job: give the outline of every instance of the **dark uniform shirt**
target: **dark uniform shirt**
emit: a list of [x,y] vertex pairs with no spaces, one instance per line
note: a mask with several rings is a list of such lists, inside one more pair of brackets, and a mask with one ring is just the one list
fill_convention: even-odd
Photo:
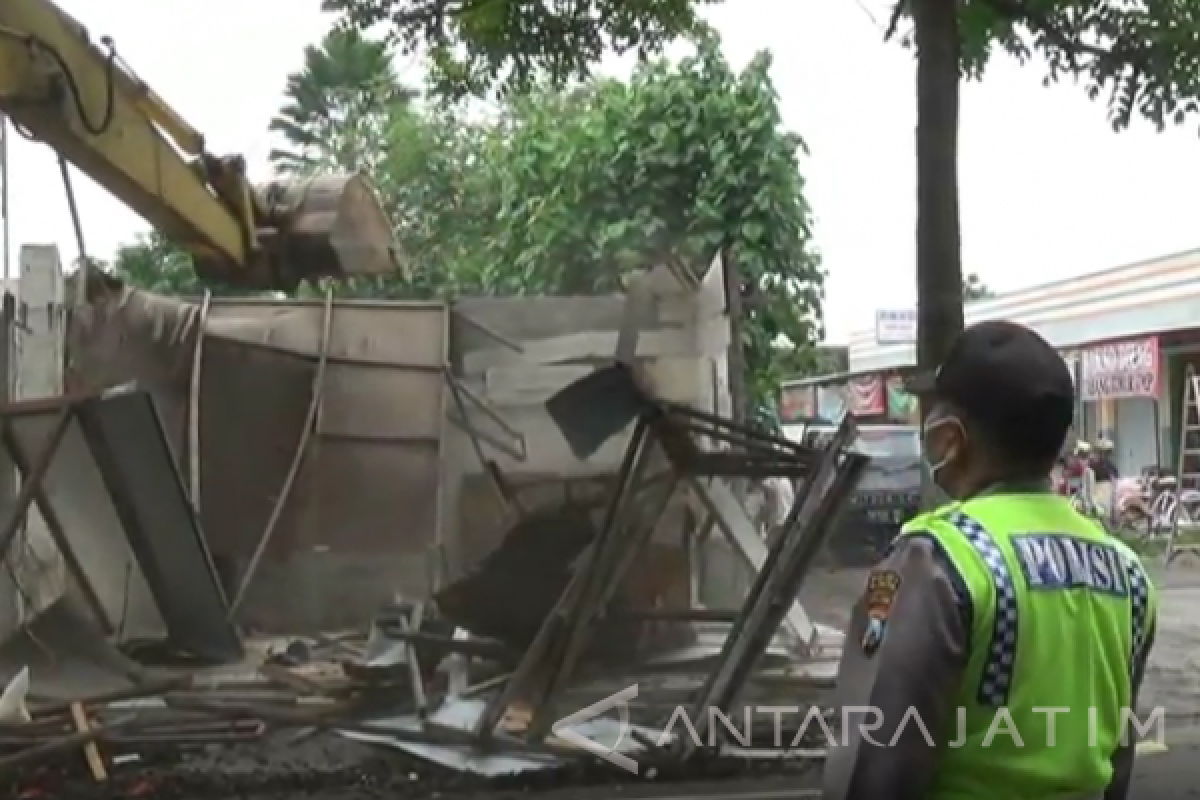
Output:
[[[865,598],[857,602],[845,640],[835,696],[845,728],[826,761],[823,800],[922,800],[933,785],[939,762],[938,746],[944,746],[956,736],[954,712],[970,651],[971,601],[964,581],[932,536],[916,533],[899,537],[877,570],[894,570],[902,579],[887,621],[886,633],[875,651],[869,654],[861,644],[869,626]],[[1135,750],[1131,736],[1129,745],[1113,755],[1114,778],[1103,800],[1126,800]],[[874,720],[844,711],[851,707],[878,709]],[[928,728],[928,739],[918,725],[904,723],[905,717],[915,714]],[[1137,667],[1133,695],[1135,702],[1146,664]],[[1151,626],[1144,654],[1151,649],[1154,630]],[[902,731],[899,740],[893,741],[898,728]],[[872,731],[872,721],[882,723]]]

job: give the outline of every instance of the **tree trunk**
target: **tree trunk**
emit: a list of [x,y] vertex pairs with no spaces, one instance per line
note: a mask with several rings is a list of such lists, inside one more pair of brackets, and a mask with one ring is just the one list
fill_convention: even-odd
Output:
[[[956,0],[909,0],[914,21],[917,52],[917,266],[917,362],[920,370],[936,369],[964,324],[957,177],[957,144],[959,93],[959,39]],[[932,486],[921,492],[926,503],[932,501]],[[928,410],[922,403],[922,420]]]
[[727,369],[731,401],[731,415],[734,422],[744,424],[751,420],[751,407],[747,383],[747,366],[742,336],[744,329],[744,308],[741,295],[742,283],[736,258],[729,247],[724,247],[720,255],[731,341],[727,355]]

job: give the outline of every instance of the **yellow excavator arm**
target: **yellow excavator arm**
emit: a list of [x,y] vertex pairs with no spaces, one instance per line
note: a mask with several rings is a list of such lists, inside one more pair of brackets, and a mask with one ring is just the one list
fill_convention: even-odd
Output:
[[111,41],[92,42],[85,28],[48,0],[0,0],[0,109],[25,136],[43,141],[194,256],[197,271],[204,277],[247,288],[287,289],[306,279],[386,274],[398,269],[390,224],[371,182],[365,176],[323,175],[253,187],[247,181],[243,157],[215,157],[207,152],[203,138],[118,59]]

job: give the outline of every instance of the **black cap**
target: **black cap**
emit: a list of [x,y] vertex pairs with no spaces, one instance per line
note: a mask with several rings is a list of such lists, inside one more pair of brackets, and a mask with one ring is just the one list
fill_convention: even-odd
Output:
[[948,403],[962,411],[972,422],[997,439],[996,444],[1011,446],[1021,455],[1041,458],[1048,452],[1057,453],[1072,423],[1075,409],[1075,389],[1070,371],[1059,353],[1044,339],[1031,329],[1010,321],[995,320],[982,322],[968,327],[958,336],[944,362],[935,374],[918,376],[907,383],[910,390]]

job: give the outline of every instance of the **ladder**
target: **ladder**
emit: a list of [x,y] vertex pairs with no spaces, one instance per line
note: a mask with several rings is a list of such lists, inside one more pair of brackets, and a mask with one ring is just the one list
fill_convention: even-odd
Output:
[[[1171,527],[1164,555],[1164,564],[1169,564],[1178,553],[1177,540],[1182,512],[1182,496],[1185,491],[1200,489],[1200,377],[1190,363],[1186,368],[1180,418],[1180,437],[1175,474],[1174,499],[1174,509],[1171,515]],[[1198,521],[1188,520],[1193,523]]]

